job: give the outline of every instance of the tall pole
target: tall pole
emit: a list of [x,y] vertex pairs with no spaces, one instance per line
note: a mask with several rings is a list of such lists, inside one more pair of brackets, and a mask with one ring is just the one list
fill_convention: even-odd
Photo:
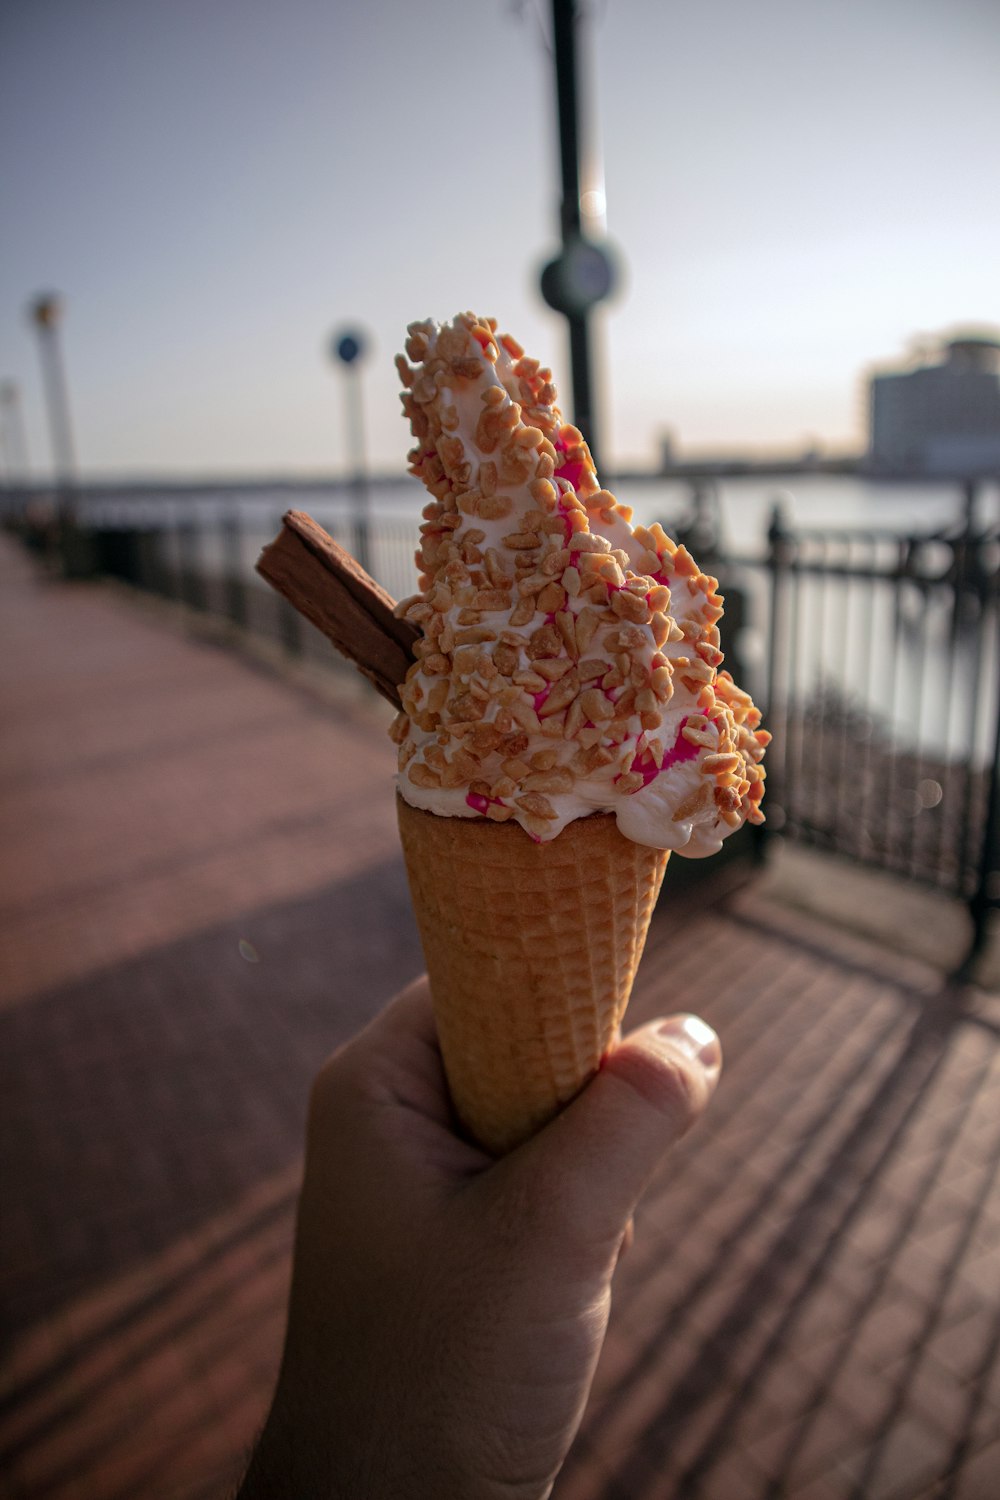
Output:
[[366,350],[366,339],[357,329],[334,335],[331,344],[331,354],[343,365],[344,377],[346,433],[353,502],[353,520],[356,558],[366,572],[371,572],[370,541],[370,502],[360,370],[361,361]]
[[580,137],[581,92],[579,82],[578,29],[582,23],[578,0],[552,0],[552,9],[561,183],[560,216],[562,251],[542,270],[541,289],[547,303],[568,318],[574,418],[598,463],[598,426],[592,370],[591,319],[592,308],[612,291],[614,268],[608,248],[584,235],[581,213]]
[[[578,17],[576,0],[553,0],[553,29],[558,115],[558,126],[561,180],[560,228],[564,246],[570,245],[582,235],[580,197],[577,32]],[[595,453],[597,446],[597,429],[594,409],[591,362],[590,309],[585,307],[567,312],[569,331],[574,414],[576,422]]]
[[37,332],[51,439],[54,475],[61,491],[68,492],[75,480],[76,464],[65,371],[58,332],[62,314],[61,299],[55,293],[44,293],[36,297],[31,305],[30,314]]

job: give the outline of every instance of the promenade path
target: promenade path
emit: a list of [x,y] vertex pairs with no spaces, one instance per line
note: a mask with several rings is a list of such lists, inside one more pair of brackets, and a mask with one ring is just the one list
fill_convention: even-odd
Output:
[[[0,1275],[6,1354],[0,1377],[0,1496],[21,1500],[225,1500],[265,1409],[279,1357],[307,1086],[319,1063],[421,964],[396,840],[383,706],[332,674],[327,694],[185,632],[179,618],[108,587],[43,581],[10,540],[0,539]],[[1000,997],[983,988],[950,988],[905,886],[880,887],[884,929],[922,934],[908,951],[802,909],[800,880],[787,866],[744,886],[720,878],[694,892],[669,885],[654,922],[631,1016],[698,1008],[721,1032],[727,1067],[712,1109],[647,1195],[617,1279],[611,1330],[582,1432],[555,1490],[557,1500],[993,1500],[1000,1488]]]

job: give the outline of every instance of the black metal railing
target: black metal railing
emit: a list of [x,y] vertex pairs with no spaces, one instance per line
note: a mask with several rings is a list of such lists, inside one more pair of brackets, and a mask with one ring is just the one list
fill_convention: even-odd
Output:
[[1000,730],[1000,535],[996,527],[976,528],[970,502],[962,525],[928,534],[900,535],[871,529],[848,531],[791,530],[776,508],[770,525],[766,558],[756,566],[766,574],[768,650],[764,700],[774,741],[768,756],[768,824],[789,836],[943,889],[968,903],[974,926],[973,951],[983,944],[988,912],[998,899],[997,784]]
[[[935,532],[904,534],[876,529],[792,529],[776,506],[763,548],[754,554],[734,555],[722,545],[699,484],[691,513],[666,528],[689,543],[702,565],[718,572],[727,603],[722,644],[735,674],[763,705],[774,739],[768,754],[768,830],[938,888],[967,902],[973,923],[972,956],[983,943],[989,913],[1000,901],[1000,787],[1000,531],[976,522],[976,488],[965,485],[962,522]],[[332,659],[325,639],[256,576],[253,566],[261,547],[276,534],[284,507],[305,504],[339,542],[357,556],[364,541],[374,576],[397,598],[414,591],[415,521],[374,513],[364,519],[365,537],[359,537],[357,512],[329,505],[323,493],[286,488],[279,493],[254,491],[77,492],[70,522],[65,505],[47,508],[39,491],[1,491],[4,518],[38,547],[57,551],[65,570],[109,574],[270,639],[288,655]]]

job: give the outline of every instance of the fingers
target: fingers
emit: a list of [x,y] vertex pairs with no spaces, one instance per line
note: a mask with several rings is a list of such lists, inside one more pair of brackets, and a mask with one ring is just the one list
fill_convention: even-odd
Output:
[[426,976],[421,976],[386,1004],[359,1034],[337,1049],[327,1060],[314,1082],[313,1095],[321,1099],[349,1087],[366,1095],[383,1094],[385,1090],[411,1092],[410,1084],[414,1081],[421,1096],[439,1099],[444,1092],[443,1074]]
[[682,1015],[650,1023],[630,1035],[605,1058],[602,1068],[580,1096],[521,1152],[525,1172],[534,1172],[541,1191],[547,1192],[567,1233],[593,1242],[618,1242],[643,1190],[668,1152],[702,1114],[719,1079],[722,1052],[715,1032],[698,1017]]
[[380,1039],[389,1033],[396,1035],[410,1035],[436,1044],[436,1034],[429,986],[426,973],[414,980],[390,1001],[366,1028],[366,1034],[372,1033]]

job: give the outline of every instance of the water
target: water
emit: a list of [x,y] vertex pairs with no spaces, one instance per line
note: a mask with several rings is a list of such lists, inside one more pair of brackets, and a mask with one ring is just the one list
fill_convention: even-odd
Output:
[[[996,699],[997,647],[995,613],[973,629],[956,630],[950,589],[848,578],[796,579],[782,631],[789,644],[782,673],[789,698],[803,705],[826,695],[854,713],[886,726],[896,742],[939,760],[971,755],[981,763],[992,751],[992,705]],[[835,532],[871,533],[871,540],[833,546],[824,556],[847,563],[892,565],[898,535],[927,535],[957,528],[964,518],[964,494],[955,482],[904,483],[819,474],[770,478],[757,476],[704,481],[705,509],[725,555],[753,562],[765,557],[767,528],[776,502],[792,530],[828,529]],[[262,547],[275,536],[286,508],[306,509],[346,547],[356,551],[351,488],[341,484],[191,491],[175,495],[87,498],[83,514],[99,526],[166,527],[170,532],[168,561],[177,566],[181,555],[176,529],[184,519],[196,518],[198,566],[208,575],[222,577],[233,560],[221,526],[238,515],[236,565],[244,580],[261,586],[252,569]],[[373,482],[370,492],[370,570],[396,598],[415,591],[413,556],[424,495],[417,482]],[[747,623],[727,643],[746,685],[761,701],[765,699],[771,583],[764,569],[750,565],[728,572],[726,590],[744,592]],[[621,502],[633,506],[634,522],[662,521],[668,533],[692,514],[692,481],[644,476],[609,485]],[[1000,483],[981,484],[974,517],[980,529],[1000,524]]]
[[[964,512],[960,486],[946,482],[900,483],[843,476],[806,475],[775,479],[764,477],[727,478],[702,484],[724,553],[760,558],[765,553],[767,526],[776,501],[792,528],[874,529],[895,533],[929,532],[958,523]],[[197,485],[178,495],[140,494],[124,497],[91,493],[81,507],[85,518],[100,526],[176,527],[185,517],[197,517],[202,566],[213,575],[225,571],[226,559],[220,528],[226,517],[239,512],[241,570],[249,580],[260,549],[277,533],[282,513],[290,507],[305,509],[349,546],[354,499],[348,484],[333,482],[328,486],[275,486],[273,490],[232,487],[199,491]],[[370,512],[382,542],[375,545],[383,567],[373,569],[390,592],[402,596],[416,587],[411,558],[425,496],[417,481],[374,481],[369,488]],[[692,481],[652,476],[610,484],[621,502],[632,506],[635,524],[661,520],[668,531],[692,511]],[[1000,524],[1000,482],[981,485],[976,517],[983,524]]]
[[[717,495],[723,551],[748,556],[762,556],[772,508],[777,501],[792,528],[825,528],[849,530],[874,529],[896,533],[931,532],[960,520],[963,514],[963,495],[954,482],[896,482],[835,475],[816,474],[775,478],[758,476],[723,478],[706,486]],[[652,477],[623,484],[616,490],[619,500],[633,506],[638,520],[681,517],[691,509],[692,481]],[[1000,483],[983,487],[977,506],[978,519],[996,524],[1000,518]]]

